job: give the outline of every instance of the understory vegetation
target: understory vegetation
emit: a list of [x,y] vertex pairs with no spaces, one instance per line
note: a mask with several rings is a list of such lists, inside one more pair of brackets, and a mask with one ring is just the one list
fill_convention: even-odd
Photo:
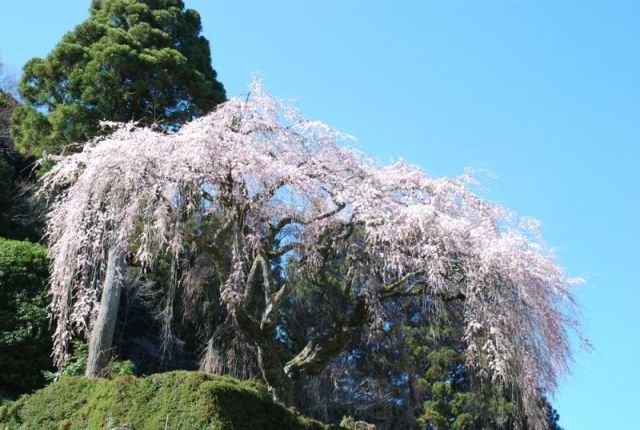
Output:
[[53,364],[50,355],[52,345],[51,338],[52,333],[47,316],[47,305],[49,301],[47,293],[47,281],[49,264],[46,255],[45,247],[25,241],[17,241],[0,238],[0,390],[9,395],[14,395],[32,390],[45,384],[41,371],[51,369]]
[[264,386],[252,381],[239,381],[232,378],[201,372],[176,371],[139,378],[132,376],[121,376],[111,379],[91,379],[83,377],[66,377],[32,394],[0,407],[0,427],[4,429],[81,430],[127,428],[136,430],[151,429],[203,429],[220,430],[243,429],[318,430],[334,428],[306,418],[273,401]]

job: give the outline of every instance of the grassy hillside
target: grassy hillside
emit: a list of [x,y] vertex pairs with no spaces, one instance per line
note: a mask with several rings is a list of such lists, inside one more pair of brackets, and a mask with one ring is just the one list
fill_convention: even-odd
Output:
[[149,429],[214,429],[218,430],[237,429],[318,430],[331,428],[322,424],[295,414],[281,405],[273,402],[263,386],[250,382],[244,382],[200,372],[177,371],[140,378],[124,376],[113,379],[87,379],[83,377],[67,377],[40,390],[31,395],[24,396],[12,403],[0,407],[0,429],[52,429],[57,430],[86,429],[106,429],[123,428],[136,430]]

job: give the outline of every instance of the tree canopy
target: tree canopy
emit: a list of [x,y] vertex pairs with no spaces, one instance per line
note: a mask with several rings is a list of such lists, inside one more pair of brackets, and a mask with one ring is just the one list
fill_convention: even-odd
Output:
[[39,240],[41,233],[37,210],[30,200],[35,179],[34,170],[36,160],[32,157],[26,156],[15,149],[13,139],[10,134],[11,116],[19,106],[18,102],[13,96],[15,88],[3,70],[2,64],[0,61],[0,236],[15,239],[24,239]]
[[[460,309],[464,359],[468,370],[510,391],[532,428],[544,428],[547,413],[538,401],[541,393],[552,391],[571,360],[567,330],[578,329],[573,314],[572,283],[536,234],[535,224],[477,196],[466,179],[433,178],[404,162],[382,165],[342,143],[346,137],[322,123],[305,119],[302,114],[269,96],[257,82],[246,100],[235,98],[171,134],[125,123],[109,136],[90,141],[81,153],[61,157],[44,179],[43,192],[53,200],[48,222],[52,276],[53,312],[57,321],[53,353],[58,364],[68,358],[68,342],[75,333],[88,335],[96,315],[107,264],[108,249],[126,253],[126,263],[149,269],[160,261],[170,262],[163,311],[166,317],[165,341],[169,344],[177,294],[192,297],[211,292],[228,313],[230,326],[255,348],[259,371],[275,396],[291,404],[300,380],[322,374],[358,338],[369,336],[406,316],[388,303],[412,303],[426,325],[455,305]],[[333,314],[324,317],[306,332],[302,349],[286,353],[287,333],[283,332],[283,312],[295,288],[303,284],[335,303]]]
[[216,79],[216,71],[212,68],[209,43],[201,34],[200,16],[195,10],[186,9],[182,0],[93,0],[90,9],[90,17],[71,32],[67,33],[46,58],[34,58],[25,65],[19,91],[25,103],[15,112],[13,132],[17,147],[23,152],[35,155],[60,151],[65,144],[82,142],[100,132],[99,121],[104,119],[123,122],[134,121],[147,125],[155,124],[167,129],[174,128],[206,112],[225,99],[224,87]]

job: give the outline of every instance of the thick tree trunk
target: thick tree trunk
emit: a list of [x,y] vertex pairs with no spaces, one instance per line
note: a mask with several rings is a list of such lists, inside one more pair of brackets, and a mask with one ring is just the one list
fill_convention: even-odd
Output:
[[252,340],[257,347],[258,351],[258,366],[273,398],[288,405],[292,405],[292,382],[284,372],[282,365],[282,349],[277,340],[275,330],[273,326],[261,327],[259,322],[245,312],[241,305],[235,303],[231,309],[236,324],[244,333],[248,337]]
[[93,326],[90,339],[87,364],[85,376],[90,377],[99,377],[104,376],[105,371],[111,359],[113,337],[116,324],[122,286],[122,277],[125,266],[125,256],[122,250],[115,248],[109,248],[107,266],[98,314]]
[[280,351],[281,347],[275,342],[271,345],[262,347],[258,345],[258,364],[263,377],[274,400],[279,401],[289,406],[294,406],[293,387],[293,381],[287,376],[283,370]]

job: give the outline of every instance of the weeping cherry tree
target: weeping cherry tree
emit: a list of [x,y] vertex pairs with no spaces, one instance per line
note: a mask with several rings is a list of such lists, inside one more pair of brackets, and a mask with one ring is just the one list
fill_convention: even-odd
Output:
[[[466,366],[508,388],[521,399],[522,413],[533,428],[542,426],[545,414],[538,401],[541,392],[552,392],[570,362],[569,332],[577,330],[571,287],[574,282],[563,273],[537,235],[533,224],[477,196],[466,179],[433,178],[405,162],[383,165],[344,144],[349,138],[320,122],[305,119],[302,114],[265,93],[260,84],[255,82],[247,99],[234,98],[174,133],[159,132],[129,124],[114,125],[116,132],[89,142],[81,153],[59,158],[54,168],[45,176],[42,191],[52,202],[47,224],[52,270],[52,310],[57,324],[54,339],[54,358],[59,365],[69,358],[69,341],[76,335],[90,339],[90,376],[97,376],[108,361],[118,304],[121,277],[128,263],[150,268],[160,259],[169,259],[171,268],[165,288],[166,339],[170,339],[176,292],[216,287],[235,328],[256,347],[259,371],[275,397],[292,405],[299,380],[322,373],[360,333],[385,324],[387,301],[421,299],[430,312],[444,311],[449,303],[463,304]],[[342,309],[330,326],[315,331],[292,359],[283,359],[278,315],[294,283],[303,278],[322,294],[330,283],[335,291],[336,277]],[[290,270],[275,271],[275,267],[295,267],[295,278]],[[214,278],[214,284],[202,282],[205,277]]]

